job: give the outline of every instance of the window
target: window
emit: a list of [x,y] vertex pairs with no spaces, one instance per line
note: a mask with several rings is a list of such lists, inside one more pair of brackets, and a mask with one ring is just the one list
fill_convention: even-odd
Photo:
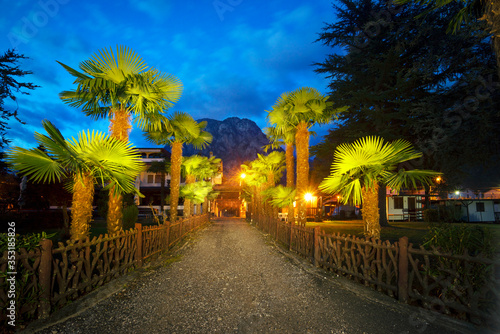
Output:
[[485,212],[485,207],[484,202],[476,202],[476,212]]
[[394,209],[403,209],[403,197],[399,196],[395,196],[394,198],[393,196],[394,202]]
[[156,174],[155,177],[155,183],[161,183],[161,174]]
[[151,184],[154,183],[154,175],[152,174],[148,174],[147,177],[147,183]]

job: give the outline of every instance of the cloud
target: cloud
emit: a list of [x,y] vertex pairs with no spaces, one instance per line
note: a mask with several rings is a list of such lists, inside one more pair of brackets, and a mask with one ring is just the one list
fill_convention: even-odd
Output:
[[134,0],[129,0],[129,5],[134,9],[144,13],[155,20],[159,20],[164,19],[171,14],[172,6],[169,1],[159,0],[140,1]]
[[[191,113],[196,118],[208,117],[221,120],[231,116],[251,118],[261,127],[266,126],[265,111],[272,106],[281,93],[303,86],[311,86],[323,91],[327,86],[327,80],[313,72],[312,63],[322,61],[330,49],[315,42],[331,7],[328,2],[272,1],[243,2],[225,14],[224,21],[220,21],[211,1],[202,3],[174,2],[158,0],[125,2],[119,6],[115,3],[90,0],[83,2],[71,1],[60,7],[58,12],[25,43],[20,44],[19,51],[32,58],[22,63],[22,68],[35,72],[27,80],[41,86],[30,95],[19,97],[20,117],[29,124],[22,126],[13,122],[9,137],[17,137],[17,142],[33,146],[33,130],[41,131],[41,120],[46,118],[57,123],[65,135],[75,135],[80,129],[95,128],[107,132],[107,120],[95,122],[76,109],[63,104],[57,95],[62,91],[74,89],[73,79],[55,60],[60,61],[74,68],[103,48],[122,44],[130,47],[140,55],[148,65],[178,77],[184,83],[184,91],[180,100],[172,109]],[[38,2],[15,1],[8,15],[1,18],[2,22],[18,31],[22,30],[22,18],[41,10]],[[129,136],[137,146],[151,146],[142,137],[140,130],[135,127]],[[5,37],[0,43],[0,48],[8,48],[8,41]]]

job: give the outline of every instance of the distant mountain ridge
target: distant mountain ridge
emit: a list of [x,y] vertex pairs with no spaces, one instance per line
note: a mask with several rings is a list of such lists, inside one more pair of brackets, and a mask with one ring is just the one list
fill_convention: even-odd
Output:
[[211,151],[214,156],[223,160],[223,169],[224,177],[230,177],[235,174],[239,173],[241,164],[253,160],[257,158],[257,153],[264,154],[262,147],[270,143],[268,139],[254,121],[245,118],[231,117],[222,121],[206,118],[197,120],[198,122],[207,121],[206,131],[212,134],[213,140],[211,144],[206,148],[202,150],[197,150],[187,144],[183,151],[183,156],[189,156],[195,154],[199,154],[208,157]]

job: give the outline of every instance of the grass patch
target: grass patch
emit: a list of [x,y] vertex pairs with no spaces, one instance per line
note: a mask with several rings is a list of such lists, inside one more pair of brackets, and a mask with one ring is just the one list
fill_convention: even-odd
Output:
[[[389,222],[390,227],[381,227],[381,239],[396,243],[402,236],[407,236],[410,243],[412,243],[416,246],[422,244],[425,237],[429,230],[430,223],[420,222]],[[363,237],[363,222],[360,220],[353,220],[349,221],[335,221],[313,222],[308,222],[306,226],[312,228],[319,226],[321,230],[328,234],[340,233],[357,237]],[[494,235],[496,249],[500,249],[500,224],[473,224],[484,228]]]

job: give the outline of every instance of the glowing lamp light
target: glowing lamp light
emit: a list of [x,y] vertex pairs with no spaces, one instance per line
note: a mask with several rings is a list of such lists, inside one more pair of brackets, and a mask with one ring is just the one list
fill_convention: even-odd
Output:
[[459,190],[455,191],[455,195],[457,195],[457,196],[461,193],[458,191]]
[[246,178],[246,174],[244,173],[243,173],[240,175],[241,179],[245,179]]
[[441,178],[439,175],[435,180],[437,183],[440,183],[442,179]]
[[304,199],[307,201],[312,201],[313,199],[313,195],[311,193],[307,193],[304,195]]

